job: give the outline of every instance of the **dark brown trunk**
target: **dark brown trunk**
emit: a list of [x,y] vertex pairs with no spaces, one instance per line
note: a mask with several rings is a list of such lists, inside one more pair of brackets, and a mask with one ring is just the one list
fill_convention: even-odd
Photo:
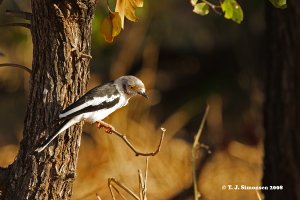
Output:
[[265,156],[264,160],[265,164],[264,169],[263,185],[268,186],[281,186],[284,188],[278,191],[270,190],[263,191],[267,200],[280,200],[284,199],[293,200],[300,200],[300,0],[291,0],[287,2],[288,8],[284,10],[276,9],[269,6],[266,13],[267,17],[267,24],[268,30],[267,35],[269,42],[269,61],[267,69],[266,95],[265,112],[265,128],[266,132],[265,139]]
[[67,1],[43,0],[38,1],[32,1],[32,23],[33,58],[31,83],[31,88],[28,102],[27,113],[24,125],[23,139],[21,143],[19,152],[15,161],[9,168],[9,176],[4,198],[8,200],[15,199],[71,199],[73,181],[76,176],[76,166],[80,144],[81,129],[81,125],[77,125],[69,129],[57,139],[52,142],[50,146],[40,153],[33,152],[46,137],[54,131],[55,127],[52,122],[56,119],[60,111],[65,107],[74,101],[85,92],[89,75],[89,67],[91,44],[91,21],[94,13],[95,5],[95,1],[91,0],[71,0]]

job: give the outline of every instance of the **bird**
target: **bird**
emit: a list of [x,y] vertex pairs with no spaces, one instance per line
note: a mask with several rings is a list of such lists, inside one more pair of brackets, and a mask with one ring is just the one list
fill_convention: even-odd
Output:
[[57,121],[61,122],[56,130],[53,135],[48,138],[42,145],[35,150],[36,152],[40,152],[44,150],[56,137],[62,133],[67,129],[73,125],[82,121],[85,121],[92,124],[97,123],[97,128],[103,127],[107,128],[106,132],[110,132],[114,128],[102,120],[115,111],[120,108],[127,105],[130,98],[137,95],[140,95],[146,98],[148,98],[146,93],[144,84],[141,80],[134,76],[129,75],[127,76],[122,76],[118,78],[103,85],[98,86],[92,89],[87,92],[81,97],[76,101],[62,111],[59,115]]

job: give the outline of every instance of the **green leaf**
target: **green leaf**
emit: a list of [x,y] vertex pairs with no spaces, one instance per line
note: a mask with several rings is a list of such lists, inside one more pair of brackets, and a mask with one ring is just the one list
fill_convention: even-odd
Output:
[[232,1],[234,0],[224,0],[221,4],[222,11],[224,12],[224,17],[227,19],[231,19],[233,15],[233,10]]
[[197,4],[198,0],[190,0],[190,1],[193,7],[194,6]]
[[272,4],[273,6],[277,8],[284,9],[287,7],[286,0],[269,0]]
[[206,3],[202,2],[203,3],[197,3],[194,7],[193,12],[203,16],[203,15],[207,15],[209,12],[209,7]]
[[243,11],[240,5],[239,6],[238,4],[234,7],[232,20],[235,21],[235,22],[240,24],[243,20]]
[[221,4],[222,11],[224,12],[224,16],[226,19],[230,19],[237,23],[241,23],[243,20],[243,11],[239,4],[235,1],[237,0],[224,0]]

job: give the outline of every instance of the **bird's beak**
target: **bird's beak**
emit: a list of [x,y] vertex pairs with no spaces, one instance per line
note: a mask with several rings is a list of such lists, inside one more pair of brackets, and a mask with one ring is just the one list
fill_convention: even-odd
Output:
[[148,99],[149,98],[147,94],[146,93],[141,91],[142,92],[138,92],[138,94]]

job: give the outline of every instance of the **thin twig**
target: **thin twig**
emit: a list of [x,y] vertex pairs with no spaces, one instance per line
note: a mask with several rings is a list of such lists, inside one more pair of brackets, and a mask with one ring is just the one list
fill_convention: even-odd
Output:
[[211,154],[212,152],[209,146],[205,144],[201,143],[200,146],[202,148],[206,150],[208,154]]
[[98,200],[102,200],[99,194],[97,192],[96,195]]
[[[142,200],[143,200],[143,190],[144,184],[143,186],[144,182],[141,170],[138,170],[139,185],[139,199]],[[146,158],[148,158],[147,156]]]
[[154,156],[160,151],[162,142],[166,131],[164,128],[161,128],[162,133],[161,136],[160,141],[157,148],[154,152],[150,152],[146,153],[140,152],[137,150],[136,149],[129,141],[126,136],[126,135],[123,134],[113,129],[110,131],[122,139],[136,155],[137,156]]
[[114,189],[111,187],[114,187],[110,184],[109,180],[110,182],[110,179],[108,179],[108,185],[110,192],[111,195],[113,200],[115,200],[115,197],[112,189]]
[[147,191],[147,184],[148,174],[149,158],[147,155],[146,160],[145,174],[143,178],[142,171],[143,170],[138,170],[139,180],[139,190],[140,200],[147,200],[147,195],[146,197]]
[[221,8],[221,6],[219,6],[209,2],[210,1],[204,0],[201,1],[207,4],[207,5],[211,7],[216,14],[220,15],[223,14],[216,9],[219,9]]
[[111,194],[114,200],[115,198],[115,197],[113,193],[111,188],[115,189],[118,194],[120,194],[122,196],[118,189],[111,183],[115,183],[118,186],[124,190],[130,195],[137,200],[140,200],[138,196],[132,192],[129,188],[124,185],[116,180],[115,178],[110,178],[108,179],[108,183],[111,193]]
[[23,27],[28,29],[31,30],[31,24],[27,23],[8,23],[4,24],[1,24],[0,27],[14,26],[17,27]]
[[106,4],[108,9],[110,13],[114,13],[113,12],[110,8],[110,6],[108,0],[106,0]]
[[14,67],[18,68],[23,69],[29,73],[30,75],[32,72],[32,70],[25,66],[19,64],[11,63],[2,63],[1,65],[0,63],[0,67]]
[[[123,200],[126,200],[126,197],[115,187],[117,186],[111,185],[112,189],[114,189],[119,195]],[[115,197],[114,198],[115,200]]]
[[22,11],[6,10],[6,15],[12,16],[20,18],[27,20],[31,20],[32,16],[32,13]]
[[209,110],[209,105],[207,105],[205,112],[203,117],[198,131],[194,139],[194,141],[192,149],[192,171],[193,177],[194,195],[194,200],[198,200],[200,197],[201,196],[198,190],[197,181],[196,170],[196,166],[197,152],[198,148],[200,145],[200,139],[203,129],[205,123]]
[[144,178],[141,170],[138,170],[139,184],[139,197],[126,186],[119,182],[114,178],[109,178],[108,180],[108,184],[112,198],[115,200],[115,196],[113,192],[113,188],[122,198],[126,199],[125,198],[117,188],[113,184],[113,183],[120,187],[121,188],[137,200],[147,200],[147,195],[146,197],[147,189],[148,170],[149,162],[149,158],[147,155],[146,160],[146,166]]
[[258,200],[262,200],[262,199],[258,191],[259,190],[255,190],[258,198]]
[[194,148],[195,148],[200,145],[200,138],[203,130],[204,124],[205,122],[210,108],[208,104],[207,106],[203,117],[199,128],[194,140],[193,147]]
[[149,157],[146,157],[146,166],[144,179],[142,194],[143,192],[142,200],[147,200],[147,195],[146,197],[147,191],[147,187],[148,173],[149,159]]

